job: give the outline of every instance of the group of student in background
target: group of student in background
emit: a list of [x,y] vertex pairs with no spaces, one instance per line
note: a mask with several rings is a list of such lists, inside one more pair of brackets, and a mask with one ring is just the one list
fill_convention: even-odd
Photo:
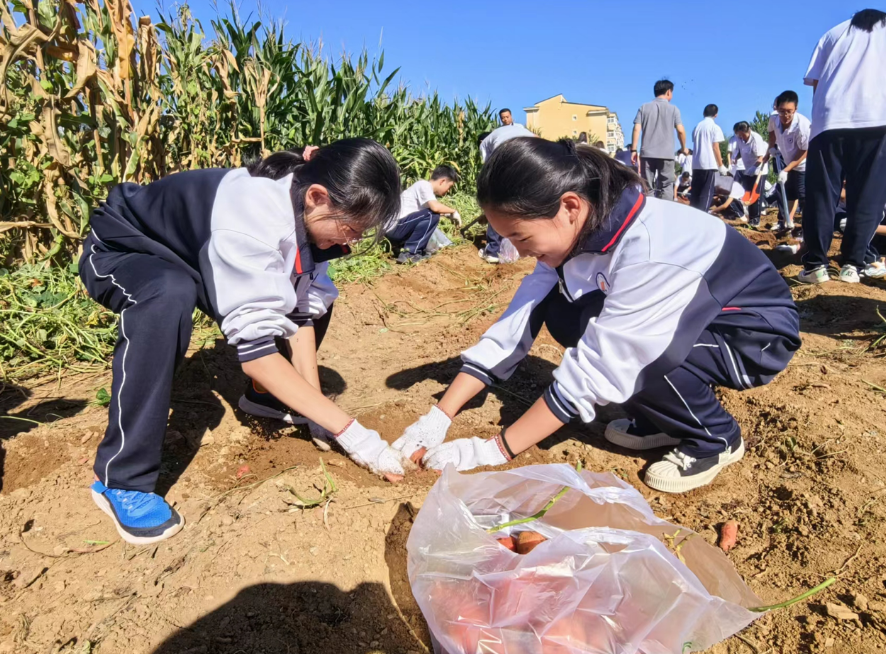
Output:
[[[726,162],[721,156],[717,106],[709,105],[694,132],[691,152],[669,81],[655,84],[655,100],[642,106],[637,116],[629,159],[613,158],[590,144],[540,139],[501,111],[502,126],[479,139],[483,166],[477,181],[477,200],[489,225],[482,257],[493,263],[503,240],[536,263],[501,316],[462,356],[462,367],[440,401],[390,443],[323,394],[316,356],[332,319],[338,293],[327,266],[367,234],[392,240],[405,263],[426,257],[443,214],[460,223],[458,212],[441,201],[459,179],[456,171],[443,165],[401,193],[400,172],[392,154],[375,140],[356,138],[275,153],[244,168],[185,171],[146,185],[119,184],[93,213],[78,270],[92,298],[119,315],[108,426],[95,459],[92,498],[128,543],[149,544],[180,532],[185,518],[154,492],[169,413],[174,371],[188,350],[195,307],[214,318],[235,352],[246,379],[239,407],[246,414],[303,425],[319,449],[338,448],[356,464],[395,482],[419,465],[439,471],[450,464],[460,471],[505,464],[570,422],[591,423],[599,405],[620,404],[627,417],[608,422],[604,438],[627,450],[663,450],[642,476],[645,483],[659,492],[678,493],[704,486],[745,454],[741,426],[720,403],[714,387],[743,390],[768,383],[785,368],[800,345],[799,316],[787,283],[760,249],[709,211],[720,177],[734,180],[717,212],[735,211],[738,194],[758,189],[771,156],[782,157],[779,177],[788,201],[804,201],[804,282],[827,281],[827,254],[843,189],[845,216],[842,281],[857,282],[861,269],[872,278],[871,243],[886,204],[886,88],[881,69],[886,59],[886,13],[866,9],[827,33],[818,44],[805,79],[816,88],[811,122],[798,114],[796,94],[780,94],[767,143],[744,122],[736,124]],[[461,408],[491,385],[509,379],[528,354],[543,325],[563,349],[562,361],[531,408],[492,437],[445,439]],[[675,185],[674,130],[685,167],[691,155],[692,177]],[[759,221],[759,204],[748,209],[748,222]],[[683,195],[692,207],[673,200]]]

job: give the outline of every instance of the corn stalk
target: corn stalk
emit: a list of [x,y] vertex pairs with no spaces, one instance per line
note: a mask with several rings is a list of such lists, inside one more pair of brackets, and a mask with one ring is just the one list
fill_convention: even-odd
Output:
[[434,166],[447,162],[461,171],[465,188],[472,188],[480,167],[476,135],[494,127],[494,114],[470,100],[446,104],[435,94],[416,98],[405,86],[392,86],[399,69],[384,71],[384,54],[343,54],[335,60],[324,55],[322,45],[291,42],[279,23],[241,22],[232,6],[228,16],[212,21],[210,35],[184,5],[155,23],[147,16],[136,18],[129,0],[11,0],[0,7],[0,267],[27,262],[64,263],[71,259],[88,232],[89,211],[119,182],[147,183],[173,171],[212,166],[239,166],[247,159],[304,143],[323,144],[352,135],[374,138],[392,150],[407,182],[427,175]]

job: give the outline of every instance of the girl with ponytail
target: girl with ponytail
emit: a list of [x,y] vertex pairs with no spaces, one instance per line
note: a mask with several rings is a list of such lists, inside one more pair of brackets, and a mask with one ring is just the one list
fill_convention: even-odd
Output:
[[[739,424],[718,402],[713,385],[741,390],[765,384],[786,366],[800,344],[798,314],[786,283],[759,249],[717,218],[689,207],[645,196],[641,180],[633,171],[590,146],[522,137],[503,144],[485,164],[478,181],[478,200],[492,227],[513,243],[523,257],[536,257],[536,270],[525,278],[506,311],[475,345],[462,354],[462,369],[437,406],[411,426],[392,446],[415,459],[424,447],[423,464],[439,470],[450,463],[460,470],[505,463],[571,421],[593,422],[598,405],[620,403],[630,418],[611,421],[604,434],[608,441],[628,449],[672,448],[644,475],[646,484],[663,492],[682,492],[710,483],[722,469],[742,458],[744,450]],[[448,427],[460,409],[486,387],[510,377],[531,348],[543,325],[565,350],[548,388],[523,416],[489,440],[477,437],[444,443]]]
[[320,392],[315,348],[321,343],[338,292],[327,274],[328,260],[347,252],[349,244],[371,230],[380,239],[399,215],[400,173],[389,151],[369,139],[347,139],[321,147],[275,153],[247,168],[198,170],[178,173],[145,186],[121,183],[93,213],[78,270],[91,297],[119,315],[119,335],[113,359],[113,389],[108,428],[98,450],[92,494],[96,504],[112,518],[123,540],[142,545],[169,538],[180,530],[185,520],[155,493],[170,403],[174,370],[187,352],[195,307],[217,320],[229,344],[236,346],[242,369],[252,380],[239,406],[250,414],[308,423],[316,442],[327,450],[334,441],[357,463],[394,480],[404,472],[400,453],[389,447],[376,432],[365,429]]

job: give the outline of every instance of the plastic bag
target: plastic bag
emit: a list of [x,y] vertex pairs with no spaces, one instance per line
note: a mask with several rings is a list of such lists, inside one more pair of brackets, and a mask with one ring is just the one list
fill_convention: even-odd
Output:
[[[638,491],[609,473],[578,472],[563,463],[476,474],[459,474],[450,464],[432,489],[415,520],[407,543],[408,573],[412,591],[434,637],[436,654],[580,654],[682,654],[707,648],[748,626],[759,614],[744,608],[760,606],[763,602],[747,587],[723,553],[693,532],[658,519]],[[499,545],[496,538],[528,528],[549,538],[527,555],[519,555]],[[491,534],[486,530],[514,519],[534,515],[564,487],[570,488],[541,519]]]
[[508,238],[503,238],[500,244],[500,248],[498,256],[500,263],[515,263],[520,257],[515,247]]
[[428,252],[436,252],[444,248],[452,245],[452,241],[437,227],[433,232],[426,248]]

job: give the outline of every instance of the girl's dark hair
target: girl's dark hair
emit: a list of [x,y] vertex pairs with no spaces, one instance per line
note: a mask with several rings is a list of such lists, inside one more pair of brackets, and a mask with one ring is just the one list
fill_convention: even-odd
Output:
[[854,14],[851,20],[851,26],[870,33],[879,24],[886,25],[886,13],[873,9],[865,9]]
[[364,232],[374,228],[377,241],[397,222],[400,206],[400,176],[398,167],[391,153],[377,142],[363,137],[337,141],[316,150],[308,161],[304,160],[301,148],[274,153],[247,166],[250,176],[277,180],[293,173],[292,197],[297,206],[303,206],[307,189],[315,183],[327,189],[332,204],[338,211],[336,218]]
[[643,187],[643,181],[632,169],[609,157],[598,149],[584,145],[577,145],[567,138],[554,142],[540,138],[524,137],[509,140],[498,147],[482,168],[477,184],[477,199],[483,209],[492,209],[524,219],[551,219],[559,212],[561,197],[568,192],[574,192],[590,204],[590,212],[573,248],[574,254],[588,235],[597,230],[612,210],[623,192],[630,187]]

